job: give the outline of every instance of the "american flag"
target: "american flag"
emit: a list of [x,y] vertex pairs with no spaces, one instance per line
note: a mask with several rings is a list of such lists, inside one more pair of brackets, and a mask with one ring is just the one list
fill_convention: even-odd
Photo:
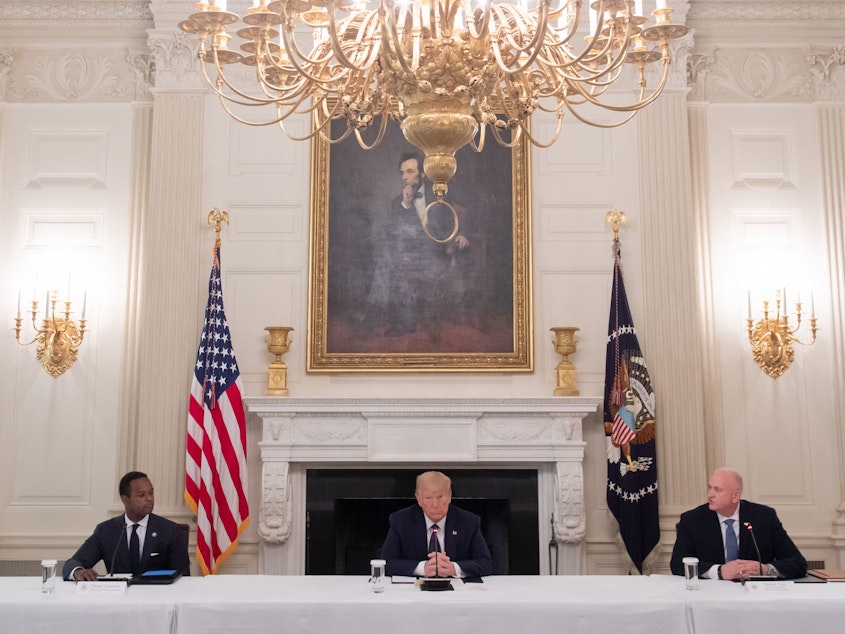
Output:
[[657,485],[655,404],[655,396],[633,323],[621,271],[621,257],[618,239],[614,239],[614,269],[606,354],[604,422],[607,445],[608,472],[607,504],[615,519],[630,562],[629,571],[647,574],[657,554],[656,548],[660,538]]
[[203,574],[216,574],[221,564],[236,548],[239,535],[249,523],[247,492],[246,430],[238,368],[224,311],[220,267],[220,239],[214,246],[208,298],[191,389],[187,426],[185,499],[197,515],[197,560]]

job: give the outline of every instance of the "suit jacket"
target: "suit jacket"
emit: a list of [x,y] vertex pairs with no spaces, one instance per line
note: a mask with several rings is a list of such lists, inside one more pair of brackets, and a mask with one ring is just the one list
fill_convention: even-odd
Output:
[[[412,576],[418,563],[428,559],[428,537],[423,511],[417,504],[392,513],[389,518],[389,531],[381,550],[381,555],[386,561],[386,575]],[[445,521],[444,540],[444,550],[451,560],[459,565],[465,575],[469,577],[491,575],[493,570],[492,559],[488,547],[481,532],[479,516],[450,504]]]
[[[100,561],[104,562],[109,573],[126,573],[131,572],[124,514],[97,524],[92,535],[84,542],[71,559],[67,560],[63,568],[63,578],[68,579],[68,575],[77,567],[92,568]],[[141,555],[141,571],[156,570],[176,570],[187,576],[190,572],[190,567],[186,543],[181,529],[176,523],[151,513],[147,525],[143,551]]]
[[[761,563],[774,565],[782,577],[789,579],[806,576],[807,566],[806,561],[784,529],[774,509],[763,505],[741,500],[739,510],[739,559],[759,560],[751,534],[744,526],[745,521],[751,524],[759,547]],[[671,559],[671,572],[676,575],[684,575],[682,557],[691,556],[699,558],[699,570],[702,574],[715,564],[725,564],[724,544],[717,514],[705,504],[682,514],[676,527],[677,535]]]

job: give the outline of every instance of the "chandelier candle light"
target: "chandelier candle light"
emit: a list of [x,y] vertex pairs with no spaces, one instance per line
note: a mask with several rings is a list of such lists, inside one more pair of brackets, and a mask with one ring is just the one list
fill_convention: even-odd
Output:
[[[381,142],[389,119],[399,120],[406,139],[425,153],[424,172],[434,184],[435,204],[446,204],[447,183],[457,170],[455,151],[468,144],[482,152],[488,131],[498,143],[512,148],[524,135],[537,146],[548,147],[558,139],[565,110],[593,127],[616,127],[658,98],[666,83],[671,62],[669,43],[689,33],[687,26],[672,24],[666,0],[657,0],[653,23],[643,15],[643,0],[540,0],[508,2],[501,0],[382,0],[372,9],[365,0],[256,0],[243,17],[227,11],[225,0],[195,3],[195,12],[179,25],[183,31],[200,36],[199,56],[205,77],[230,116],[249,125],[278,124],[289,138],[303,140],[318,134],[332,142],[353,135],[365,150]],[[638,79],[635,100],[620,105],[605,95],[622,75],[626,64],[635,69]],[[530,135],[528,121],[538,110],[557,114],[557,127],[550,139],[541,140]],[[285,120],[292,115],[311,113],[314,120],[311,134],[297,138],[285,131]],[[255,68],[255,84],[248,90],[234,84],[224,71],[233,63]],[[231,106],[269,106],[272,115],[257,121],[240,117]],[[581,107],[599,106],[618,115],[618,121],[590,120]],[[646,65],[660,60],[663,74],[654,88],[647,89]],[[240,51],[230,50],[229,26],[241,22],[235,33],[241,42]],[[339,138],[331,139],[331,120],[344,119],[347,125]],[[311,33],[314,46],[307,52],[297,43],[297,33]],[[590,31],[584,38],[577,37],[585,10],[589,15]]]
[[748,306],[747,327],[749,340],[752,346],[753,358],[763,371],[772,378],[777,379],[788,369],[794,359],[793,342],[803,345],[811,345],[816,342],[817,324],[813,297],[811,293],[811,310],[810,323],[811,341],[807,343],[800,341],[797,334],[801,326],[802,318],[802,304],[799,298],[795,305],[795,315],[792,327],[787,314],[786,290],[775,292],[774,315],[770,310],[770,303],[768,299],[763,300],[763,318],[755,323],[752,317],[751,294],[748,292]]
[[[35,332],[33,339],[27,342],[21,342],[22,321],[21,296],[19,291],[15,331],[18,344],[24,346],[37,342],[36,357],[47,373],[56,378],[72,366],[75,361],[86,330],[87,290],[83,297],[82,313],[78,323],[71,319],[72,309],[69,279],[67,300],[59,302],[57,290],[48,290],[46,294],[43,316],[40,327],[37,323],[39,311],[39,301],[33,297],[30,310],[32,327]],[[57,311],[57,304],[63,304],[65,309]]]

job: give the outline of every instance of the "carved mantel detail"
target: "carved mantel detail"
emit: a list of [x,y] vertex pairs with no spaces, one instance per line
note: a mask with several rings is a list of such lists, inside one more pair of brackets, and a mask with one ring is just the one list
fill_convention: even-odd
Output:
[[448,471],[448,466],[487,465],[491,467],[535,465],[554,475],[548,500],[539,500],[541,512],[550,511],[553,518],[553,539],[565,544],[580,545],[586,533],[584,508],[582,419],[599,409],[600,398],[568,397],[529,399],[322,399],[263,397],[249,397],[244,399],[253,423],[260,421],[262,430],[261,451],[262,496],[258,532],[265,543],[297,549],[301,546],[292,543],[296,523],[302,523],[291,503],[294,489],[290,465],[319,466],[344,464],[379,466],[403,464],[435,465]]

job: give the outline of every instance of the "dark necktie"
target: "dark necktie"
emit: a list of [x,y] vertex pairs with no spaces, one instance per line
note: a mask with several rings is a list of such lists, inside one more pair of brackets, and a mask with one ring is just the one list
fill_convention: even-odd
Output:
[[140,572],[140,544],[137,532],[139,525],[134,523],[132,526],[132,531],[129,542],[129,552],[131,571],[134,575],[138,575]]
[[726,563],[738,559],[738,544],[736,534],[732,527],[734,520],[732,519],[727,519],[723,521],[726,526],[725,538],[726,556]]
[[441,552],[438,536],[438,524],[433,524],[431,528],[431,536],[429,544],[429,552]]

